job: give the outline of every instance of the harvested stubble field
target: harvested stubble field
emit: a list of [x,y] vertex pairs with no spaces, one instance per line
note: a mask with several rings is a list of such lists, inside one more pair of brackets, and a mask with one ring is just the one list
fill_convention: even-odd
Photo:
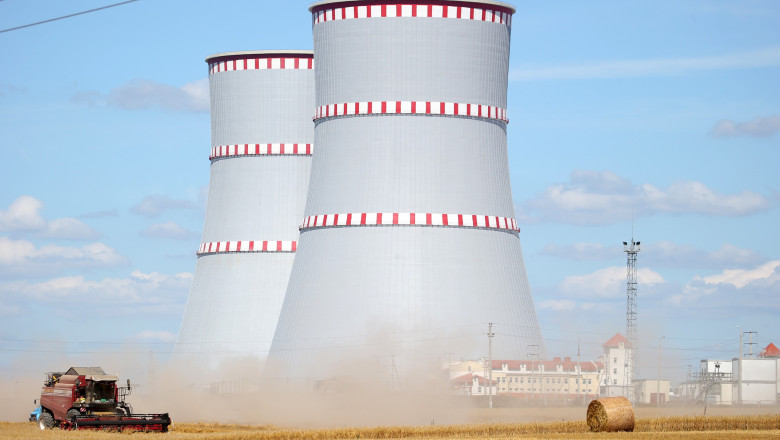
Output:
[[208,439],[225,440],[290,440],[313,439],[320,440],[365,439],[498,439],[516,438],[531,439],[575,438],[598,439],[604,438],[617,439],[729,439],[738,438],[775,439],[780,438],[780,414],[766,414],[743,416],[690,416],[637,419],[634,433],[589,433],[585,420],[576,421],[427,426],[388,426],[357,428],[311,429],[298,429],[280,428],[268,425],[260,426],[195,423],[176,424],[169,434],[89,432],[85,431],[73,432],[55,430],[42,432],[32,423],[0,422],[0,439],[95,439],[106,440],[136,438],[154,439],[161,434],[165,439],[196,440]]

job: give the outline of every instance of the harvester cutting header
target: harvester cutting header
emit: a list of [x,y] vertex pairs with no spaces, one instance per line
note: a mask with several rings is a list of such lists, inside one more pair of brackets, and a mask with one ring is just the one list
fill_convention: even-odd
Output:
[[117,387],[118,376],[108,375],[99,367],[72,367],[65,372],[47,372],[40,400],[40,411],[38,422],[41,429],[51,429],[57,427],[65,429],[127,430],[167,432],[171,421],[167,413],[159,414],[133,414],[131,405],[124,400],[131,393],[130,380],[127,380],[127,387]]

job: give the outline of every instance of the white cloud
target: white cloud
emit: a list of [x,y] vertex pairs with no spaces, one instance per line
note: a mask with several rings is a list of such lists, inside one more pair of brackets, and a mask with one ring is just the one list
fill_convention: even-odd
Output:
[[730,269],[724,270],[721,274],[704,277],[695,277],[707,285],[730,284],[737,288],[742,288],[752,283],[766,281],[773,283],[780,281],[780,276],[777,272],[778,267],[780,267],[780,261],[770,261],[754,269]]
[[620,60],[556,66],[524,66],[520,68],[511,70],[509,74],[510,81],[568,80],[583,79],[600,79],[629,78],[688,75],[699,71],[745,69],[750,68],[780,66],[780,47],[769,47],[757,50],[720,56],[677,58],[664,58],[640,60]]
[[40,230],[46,227],[46,222],[38,212],[44,207],[42,202],[30,196],[23,195],[16,199],[9,207],[6,211],[0,211],[0,231],[8,232],[23,231],[31,231]]
[[[619,297],[625,294],[626,282],[626,266],[613,266],[597,270],[591,274],[567,276],[560,284],[559,289],[570,298],[612,298]],[[638,288],[665,283],[664,279],[659,273],[647,268],[642,268],[637,270],[637,278]]]
[[780,287],[780,260],[774,260],[749,269],[727,269],[718,274],[702,277],[698,275],[685,285],[681,293],[670,297],[668,301],[676,305],[685,304],[701,304],[711,308],[719,307],[732,312],[737,309],[749,309],[766,313],[775,313],[780,312],[780,304],[777,300],[777,292]]
[[44,302],[88,302],[92,304],[114,305],[121,304],[165,304],[182,302],[186,296],[190,286],[192,277],[191,273],[182,273],[171,275],[133,271],[128,278],[108,278],[98,281],[90,281],[81,276],[60,277],[37,283],[31,283],[27,281],[7,282],[0,285],[0,291],[18,298]]
[[25,240],[15,240],[0,236],[0,273],[7,277],[16,276],[20,277],[58,273],[69,269],[80,268],[113,267],[127,264],[127,260],[115,252],[115,250],[101,243],[94,243],[78,247],[66,247],[54,245],[44,245],[39,248],[34,244]]
[[197,111],[206,112],[210,110],[210,97],[209,82],[208,78],[203,78],[203,79],[193,82],[188,83],[181,87],[181,89],[188,97],[193,111]]
[[722,120],[716,123],[711,132],[711,136],[723,138],[734,137],[744,135],[755,137],[770,137],[780,130],[780,115],[774,115],[766,117],[757,117],[751,121],[736,123],[730,120]]
[[49,222],[45,230],[40,233],[40,236],[47,238],[60,238],[76,240],[88,240],[97,238],[99,235],[95,230],[77,219],[71,218],[61,218]]
[[182,239],[189,239],[196,235],[196,234],[183,228],[174,222],[170,221],[165,223],[151,225],[145,230],[141,232],[142,236],[153,238]]
[[186,84],[180,87],[160,83],[150,80],[136,79],[113,89],[106,95],[93,91],[80,92],[71,98],[71,102],[81,103],[92,106],[110,106],[130,110],[160,109],[177,112],[207,112],[209,108],[209,88],[208,79],[203,79]]
[[131,212],[146,217],[156,217],[168,210],[190,210],[198,208],[196,203],[189,201],[172,199],[166,196],[153,195],[151,196],[147,196],[140,202],[131,208]]
[[96,238],[100,235],[93,229],[79,220],[72,218],[65,218],[57,219],[47,222],[40,213],[44,206],[41,201],[31,196],[24,195],[17,198],[6,211],[0,211],[0,231],[14,233],[32,232],[41,237],[76,240],[87,240]]
[[534,199],[528,201],[519,210],[526,221],[550,220],[578,224],[607,224],[630,219],[633,211],[635,215],[650,215],[660,213],[683,214],[698,214],[720,216],[742,216],[769,210],[772,205],[771,200],[760,194],[749,191],[745,191],[732,195],[717,193],[701,182],[687,181],[677,182],[665,189],[658,188],[651,184],[634,185],[629,181],[609,171],[602,172],[582,170],[574,170],[571,174],[569,183],[552,185]]

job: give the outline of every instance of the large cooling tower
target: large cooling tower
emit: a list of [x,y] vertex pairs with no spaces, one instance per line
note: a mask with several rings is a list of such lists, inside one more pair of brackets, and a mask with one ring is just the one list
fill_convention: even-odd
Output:
[[268,353],[295,255],[310,173],[313,134],[314,82],[312,51],[254,51],[223,53],[208,57],[210,86],[211,124],[210,183],[204,227],[192,284],[175,350],[177,356],[205,356],[212,364],[232,356],[253,356],[264,358]]
[[294,378],[330,377],[360,370],[387,369],[379,374],[410,375],[415,361],[488,356],[488,322],[494,323],[493,355],[502,359],[526,359],[530,352],[545,354],[523,260],[518,226],[514,218],[507,157],[506,108],[512,6],[494,1],[326,1],[312,5],[316,73],[315,145],[311,177],[297,255],[269,357],[279,374]]

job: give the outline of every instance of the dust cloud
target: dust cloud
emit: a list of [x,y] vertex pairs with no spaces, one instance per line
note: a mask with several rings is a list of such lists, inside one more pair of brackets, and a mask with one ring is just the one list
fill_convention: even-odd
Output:
[[[168,355],[142,351],[135,346],[115,350],[67,357],[45,348],[36,353],[27,353],[0,368],[0,421],[25,422],[38,397],[47,371],[64,371],[72,366],[101,366],[107,373],[119,376],[120,387],[131,379],[133,390],[127,400],[135,413],[169,413],[174,423],[213,423],[261,425],[296,428],[319,428],[367,426],[534,422],[541,421],[583,420],[587,403],[568,407],[514,407],[523,403],[501,396],[494,396],[494,409],[488,410],[486,396],[456,396],[451,394],[447,374],[440,359],[411,366],[402,364],[398,355],[391,366],[375,356],[334,363],[331,371],[320,369],[321,380],[291,380],[276,374],[256,358],[232,358],[211,369],[208,355],[179,363],[168,359]],[[637,414],[652,417],[702,413],[703,407],[637,408]],[[388,374],[398,363],[400,375]],[[334,359],[322,359],[323,363],[316,366],[332,363]]]
[[175,424],[194,422],[264,425],[303,428],[390,425],[420,425],[470,422],[451,410],[471,407],[468,403],[455,402],[449,394],[446,373],[439,368],[440,376],[421,373],[413,375],[421,379],[411,383],[389,383],[386,377],[376,374],[376,366],[352,362],[340,370],[342,374],[326,380],[311,380],[293,381],[263,375],[264,364],[255,358],[227,360],[214,369],[200,368],[210,363],[196,359],[178,363],[162,359],[162,355],[129,349],[67,357],[51,353],[27,354],[2,367],[4,373],[0,379],[0,421],[25,422],[36,405],[32,401],[39,398],[46,372],[66,370],[72,366],[100,366],[109,374],[119,375],[119,386],[124,386],[130,378],[133,389],[127,400],[135,413],[169,413]]
[[444,372],[439,380],[420,374],[427,379],[405,386],[365,372],[376,370],[372,366],[352,362],[352,369],[343,368],[340,375],[326,380],[303,380],[275,379],[272,374],[262,375],[264,364],[250,359],[225,361],[218,370],[199,371],[191,366],[177,367],[172,363],[156,372],[152,386],[135,396],[134,407],[163,407],[179,422],[213,422],[243,424],[267,424],[285,427],[307,428],[386,425],[422,425],[448,423],[465,423],[469,421],[454,418],[451,409],[462,404],[453,401],[448,392],[448,381]]

